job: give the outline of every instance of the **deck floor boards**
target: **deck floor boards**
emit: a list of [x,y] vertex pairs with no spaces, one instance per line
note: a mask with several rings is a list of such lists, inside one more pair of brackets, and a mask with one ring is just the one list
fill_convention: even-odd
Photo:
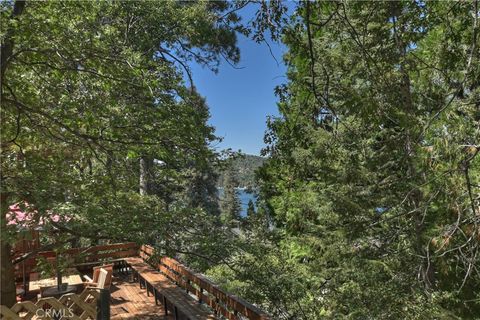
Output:
[[173,315],[164,316],[164,307],[160,304],[156,306],[153,295],[147,296],[145,289],[140,289],[138,282],[130,282],[128,277],[115,277],[110,290],[111,292],[111,320],[128,319],[140,319],[163,320],[170,320],[174,319]]
[[[110,289],[111,298],[110,303],[110,319],[115,320],[127,319],[130,320],[136,319],[157,320],[174,320],[173,307],[169,301],[169,314],[165,317],[165,310],[160,299],[158,305],[155,304],[155,300],[152,293],[148,296],[145,288],[140,289],[138,281],[132,282],[132,274],[126,275],[114,273],[113,279]],[[35,302],[37,301],[37,292],[28,292],[23,301],[29,300]],[[182,308],[180,303],[179,308],[179,320],[185,319],[185,316],[182,312]],[[210,316],[203,319],[210,319]],[[93,275],[89,274],[90,278]]]

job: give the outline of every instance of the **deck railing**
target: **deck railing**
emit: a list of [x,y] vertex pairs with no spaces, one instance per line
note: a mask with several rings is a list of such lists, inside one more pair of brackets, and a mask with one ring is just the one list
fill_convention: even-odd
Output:
[[[83,266],[88,267],[97,263],[118,260],[125,257],[140,256],[144,261],[160,271],[172,281],[196,298],[199,303],[204,303],[214,310],[217,314],[231,320],[235,320],[247,318],[251,320],[265,320],[270,319],[268,315],[258,308],[235,295],[226,292],[202,275],[194,272],[174,259],[164,256],[156,255],[154,248],[147,245],[140,246],[134,243],[121,243],[119,244],[100,245],[87,248],[75,248],[66,250],[61,253],[62,257],[70,258],[73,264],[79,267]],[[24,260],[16,265],[16,274],[17,280],[22,280],[23,275],[28,275],[36,269],[37,262],[40,257],[49,258],[54,258],[57,254],[53,251],[42,251]]]
[[[118,243],[120,244],[99,245],[86,248],[72,248],[61,252],[60,255],[65,259],[69,260],[75,266],[85,266],[97,263],[103,260],[107,260],[118,259],[138,255],[139,246],[135,243]],[[20,262],[15,265],[15,276],[17,281],[21,281],[24,275],[29,275],[31,272],[35,272],[37,267],[37,263],[42,257],[47,259],[56,257],[56,252],[52,251],[41,251]]]
[[154,248],[146,245],[142,245],[139,250],[139,256],[147,262],[151,264],[179,286],[195,296],[200,303],[204,303],[211,307],[215,312],[228,319],[235,320],[239,319],[239,315],[252,320],[265,320],[270,319],[268,315],[258,308],[242,299],[223,290],[202,275],[194,272],[179,262],[171,258],[163,256],[156,256]]

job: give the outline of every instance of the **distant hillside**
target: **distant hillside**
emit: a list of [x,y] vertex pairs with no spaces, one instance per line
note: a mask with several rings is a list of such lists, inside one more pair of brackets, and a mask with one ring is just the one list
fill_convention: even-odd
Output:
[[[233,169],[237,176],[237,179],[239,183],[238,187],[255,188],[255,170],[261,166],[265,160],[265,158],[258,156],[246,154],[234,160],[233,161]],[[223,187],[224,173],[220,172],[218,184],[219,187]]]

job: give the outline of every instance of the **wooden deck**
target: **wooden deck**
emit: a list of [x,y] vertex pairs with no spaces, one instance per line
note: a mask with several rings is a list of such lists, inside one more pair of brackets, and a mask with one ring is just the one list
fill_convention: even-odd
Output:
[[[69,249],[62,254],[74,259],[74,265],[81,274],[91,274],[93,266],[102,264],[101,260],[107,260],[114,265],[114,276],[110,291],[111,300],[110,305],[110,313],[111,319],[175,319],[175,313],[178,320],[183,320],[188,317],[192,319],[203,320],[213,318],[232,319],[267,320],[271,319],[267,314],[255,306],[223,290],[201,274],[196,273],[176,260],[172,258],[156,254],[155,249],[147,245],[138,245],[134,243],[120,243],[118,244],[108,244],[90,247]],[[28,283],[31,274],[36,271],[37,261],[40,257],[49,258],[56,258],[56,253],[52,251],[42,251],[30,256],[24,260],[15,262],[17,288],[24,288],[24,282]],[[27,290],[26,295],[21,299],[36,302],[38,292]],[[164,302],[168,307],[169,315],[165,315]],[[150,289],[148,295],[145,286]],[[156,295],[158,304],[154,303]],[[51,304],[52,310],[57,309]],[[138,283],[142,282],[142,289]],[[159,275],[162,279],[159,284]]]
[[172,320],[175,318],[170,314],[167,316],[164,315],[164,309],[161,304],[155,305],[153,296],[147,296],[145,289],[140,289],[139,284],[131,281],[130,276],[118,276],[113,279],[113,283],[110,289],[111,295],[111,320],[128,319],[141,319],[164,320]]

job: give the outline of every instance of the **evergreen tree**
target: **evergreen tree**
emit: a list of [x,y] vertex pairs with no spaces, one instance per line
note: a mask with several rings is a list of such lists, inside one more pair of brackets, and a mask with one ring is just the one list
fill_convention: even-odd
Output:
[[[452,313],[469,318],[480,312],[476,288],[480,283],[480,273],[468,271],[478,267],[479,236],[474,226],[478,226],[479,195],[480,163],[478,159],[480,134],[478,115],[479,81],[479,14],[477,1],[460,3],[436,2],[307,2],[300,3],[291,25],[285,31],[284,41],[289,49],[286,58],[289,82],[278,89],[280,117],[270,120],[266,139],[270,144],[266,151],[270,157],[260,175],[263,197],[277,226],[286,233],[281,242],[281,250],[302,258],[293,267],[306,270],[308,276],[295,282],[309,292],[312,281],[322,286],[321,290],[290,299],[299,299],[299,305],[289,308],[296,318],[314,319],[319,316],[365,318],[422,318],[451,317]],[[308,300],[322,301],[315,308]]]
[[223,196],[221,200],[222,220],[227,224],[234,223],[240,221],[241,205],[237,190],[238,183],[235,172],[230,167],[225,174],[224,183],[224,192]]
[[[480,126],[479,115],[480,79],[479,12],[478,1],[460,2],[387,1],[382,2],[330,1],[306,1],[298,4],[290,23],[283,31],[283,40],[287,47],[288,82],[277,89],[280,116],[269,119],[265,140],[268,144],[265,153],[269,158],[259,172],[260,196],[259,207],[273,220],[274,230],[255,233],[242,243],[242,250],[235,253],[231,259],[237,261],[234,273],[220,266],[209,270],[215,279],[224,279],[239,294],[268,308],[276,319],[437,319],[476,318],[480,312],[478,293],[480,282],[478,250],[480,246],[479,212],[480,176]],[[274,22],[279,15],[263,14]]]
[[255,209],[255,207],[253,201],[250,199],[248,203],[247,212],[247,217],[252,217],[256,214]]

